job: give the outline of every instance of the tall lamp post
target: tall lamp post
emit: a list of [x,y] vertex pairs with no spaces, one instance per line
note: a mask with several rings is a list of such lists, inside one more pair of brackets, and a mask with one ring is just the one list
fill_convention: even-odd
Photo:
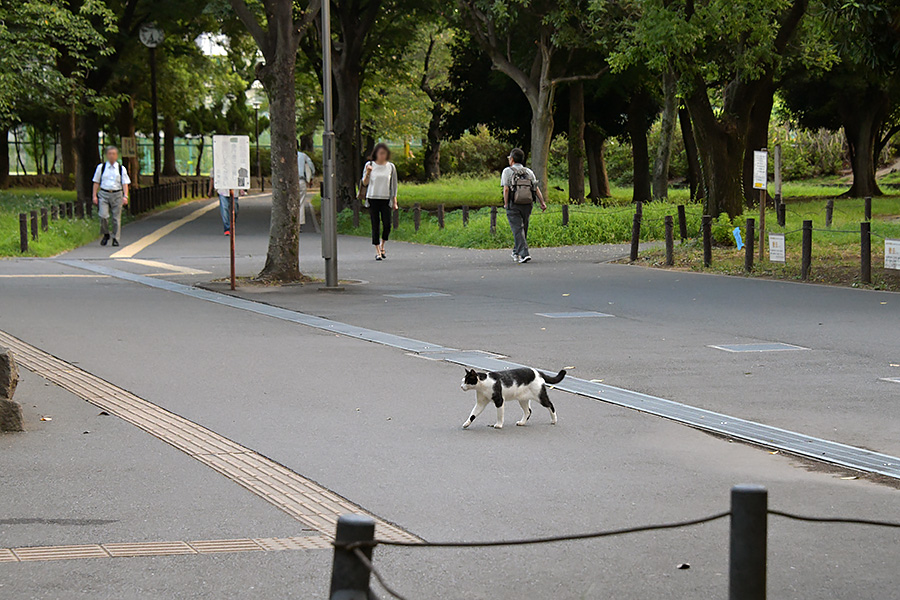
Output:
[[325,260],[325,289],[340,290],[338,278],[337,259],[336,203],[334,193],[334,142],[332,92],[332,73],[330,1],[324,1],[321,7],[322,70],[324,131],[323,136],[323,169],[322,196],[322,255]]
[[247,92],[248,99],[255,112],[254,121],[255,119],[255,127],[256,145],[255,149],[256,157],[257,172],[260,184],[260,191],[264,193],[264,176],[261,168],[261,164],[259,142],[259,110],[262,105],[263,96],[265,92],[262,84],[259,80],[255,80]]
[[149,50],[149,57],[151,81],[151,100],[153,147],[153,186],[159,186],[160,170],[160,145],[158,119],[157,81],[156,70],[156,47],[164,40],[164,32],[154,23],[144,23],[139,30],[139,37],[141,41]]

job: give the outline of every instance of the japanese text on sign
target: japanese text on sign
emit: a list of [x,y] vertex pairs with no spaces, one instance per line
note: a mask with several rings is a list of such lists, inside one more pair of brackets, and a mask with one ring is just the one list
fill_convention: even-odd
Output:
[[770,262],[776,262],[785,263],[785,238],[784,234],[773,234],[768,234],[769,246],[769,258]]
[[213,179],[216,187],[220,189],[250,189],[250,151],[249,136],[238,136],[216,135],[213,139]]

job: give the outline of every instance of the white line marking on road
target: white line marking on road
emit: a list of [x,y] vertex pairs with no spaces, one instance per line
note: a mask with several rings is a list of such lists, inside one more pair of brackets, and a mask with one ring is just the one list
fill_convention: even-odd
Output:
[[110,276],[104,275],[68,274],[0,274],[0,278],[12,278],[10,279],[19,278],[90,278],[94,279],[101,278],[107,278]]
[[162,269],[177,273],[190,275],[209,274],[210,272],[208,271],[179,266],[159,261],[131,258],[123,258],[118,260],[155,268]]
[[182,218],[167,224],[115,253],[111,255],[111,258],[130,258],[175,230],[219,206],[219,201],[217,200],[194,211]]

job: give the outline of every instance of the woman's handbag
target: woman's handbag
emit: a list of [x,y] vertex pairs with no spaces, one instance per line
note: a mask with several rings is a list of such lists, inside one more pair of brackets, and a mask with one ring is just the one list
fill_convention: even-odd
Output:
[[[369,208],[369,203],[367,197],[367,193],[368,185],[364,183],[360,179],[359,190],[357,198],[362,204],[365,208]],[[366,166],[369,164],[367,161]]]

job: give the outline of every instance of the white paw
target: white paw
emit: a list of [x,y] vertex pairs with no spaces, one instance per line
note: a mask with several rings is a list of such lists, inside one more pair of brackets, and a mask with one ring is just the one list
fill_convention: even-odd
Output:
[[490,426],[496,429],[501,429],[503,428],[503,424],[501,423],[496,423]]
[[522,420],[515,423],[518,426],[525,426],[527,422],[526,420]]
[[466,421],[462,426],[463,429],[465,429],[469,428],[470,422],[468,421]]
[[557,415],[555,414],[553,414],[551,418],[551,424],[553,424],[553,425],[557,424]]

